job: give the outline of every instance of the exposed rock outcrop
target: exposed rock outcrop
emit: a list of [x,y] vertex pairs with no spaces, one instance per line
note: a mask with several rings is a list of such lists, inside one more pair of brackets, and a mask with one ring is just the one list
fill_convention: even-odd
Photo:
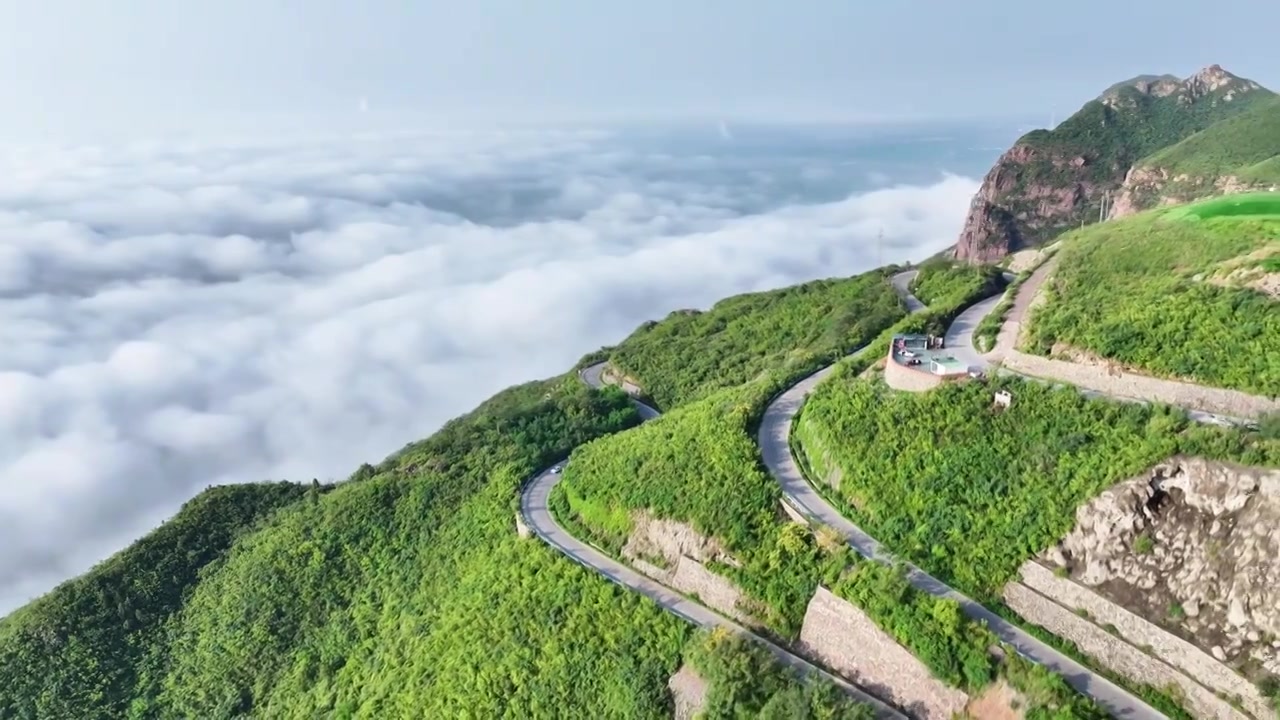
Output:
[[1226,195],[1269,188],[1270,183],[1251,183],[1242,181],[1233,175],[1213,176],[1194,176],[1183,173],[1174,175],[1164,168],[1144,165],[1131,168],[1125,177],[1107,213],[1108,219],[1121,218],[1156,207],[1183,203],[1215,195]]
[[1115,85],[1053,130],[1036,130],[1023,136],[997,160],[974,198],[954,252],[955,258],[975,263],[994,263],[1012,251],[1046,242],[1065,230],[1098,220],[1105,205],[1125,214],[1144,202],[1138,179],[1128,193],[1119,192],[1131,168],[1143,157],[1177,143],[1211,124],[1246,111],[1250,104],[1239,100],[1247,95],[1252,100],[1272,94],[1254,82],[1230,74],[1215,64],[1182,81],[1170,76],[1144,76]]
[[1280,470],[1247,467],[1177,455],[1148,472],[1113,487],[1077,510],[1077,526],[1044,556],[1049,562],[1069,569],[1072,578],[1126,608],[1165,627],[1248,674],[1261,669],[1280,675],[1280,544]]
[[806,611],[799,641],[799,650],[880,697],[888,700],[914,717],[926,720],[947,720],[965,708],[969,697],[962,691],[949,687],[933,677],[925,665],[880,628],[856,606],[819,587],[812,598]]
[[673,720],[692,720],[704,709],[708,688],[706,681],[690,666],[686,664],[681,666],[679,670],[669,678],[668,687],[672,695],[673,703]]

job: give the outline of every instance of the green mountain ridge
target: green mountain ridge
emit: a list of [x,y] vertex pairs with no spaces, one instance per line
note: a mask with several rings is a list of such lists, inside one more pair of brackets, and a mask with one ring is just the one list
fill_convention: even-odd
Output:
[[[1144,160],[1202,131],[1275,100],[1276,95],[1252,80],[1241,78],[1213,65],[1175,84],[1165,76],[1141,76],[1113,86],[1050,131],[1043,129],[1028,132],[1003,154],[988,174],[974,199],[953,254],[958,259],[979,264],[1000,261],[1007,253],[1053,240],[1059,233],[1097,220],[1105,206],[1120,192],[1131,169],[1144,164]],[[1184,162],[1209,149],[1191,145]],[[1227,126],[1222,134],[1230,135],[1250,125]]]
[[1246,111],[1211,126],[1140,160],[1129,173],[1120,191],[1121,195],[1111,216],[1118,217],[1162,203],[1190,201],[1229,190],[1268,189],[1280,181],[1280,97],[1273,97],[1255,104]]

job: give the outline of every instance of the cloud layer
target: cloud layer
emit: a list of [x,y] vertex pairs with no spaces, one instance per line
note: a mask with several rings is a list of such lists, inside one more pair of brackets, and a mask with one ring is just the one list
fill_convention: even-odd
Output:
[[[785,145],[735,153],[581,132],[529,135],[394,136],[201,148],[140,145],[114,149],[50,149],[11,154],[0,161],[0,568],[0,614],[114,552],[170,515],[180,503],[207,485],[265,479],[335,479],[420,437],[507,385],[564,371],[583,352],[620,339],[640,322],[680,307],[705,306],[726,295],[861,271],[877,264],[876,235],[884,230],[883,262],[922,258],[951,243],[977,182],[934,172],[932,185],[892,186],[884,168],[841,167],[818,153],[788,153]],[[852,173],[872,191],[850,195]]]

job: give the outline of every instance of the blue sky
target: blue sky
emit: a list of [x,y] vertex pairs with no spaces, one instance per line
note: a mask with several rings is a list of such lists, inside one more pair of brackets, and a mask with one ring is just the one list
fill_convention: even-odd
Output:
[[[1280,71],[1274,63],[1274,28],[1280,25],[1280,4],[1251,0],[1218,0],[1211,9],[1189,0],[1084,0],[1068,4],[990,1],[897,0],[893,2],[733,0],[619,2],[615,0],[473,0],[466,2],[383,0],[226,0],[216,3],[119,0],[108,3],[49,0],[39,3],[8,3],[0,13],[0,101],[6,109],[0,133],[51,138],[108,128],[144,134],[152,130],[325,125],[342,126],[411,115],[414,123],[456,124],[719,116],[776,120],[837,120],[882,117],[1034,116],[1068,112],[1115,80],[1144,72],[1190,73],[1212,62],[1271,86],[1280,86]],[[368,112],[359,114],[360,97],[368,98]]]

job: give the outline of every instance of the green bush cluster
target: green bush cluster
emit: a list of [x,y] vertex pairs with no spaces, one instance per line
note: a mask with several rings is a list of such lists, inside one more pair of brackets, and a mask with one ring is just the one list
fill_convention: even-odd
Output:
[[676,311],[660,322],[646,323],[611,351],[611,364],[635,380],[662,409],[670,409],[721,389],[744,384],[764,372],[793,368],[820,367],[857,348],[888,325],[905,315],[905,307],[881,270],[846,279],[817,281],[778,290],[740,295],[720,301],[707,311]]
[[1064,241],[1059,267],[1044,287],[1046,301],[1030,317],[1030,351],[1047,354],[1056,343],[1063,343],[1159,375],[1268,396],[1280,396],[1280,311],[1275,300],[1256,290],[1224,286],[1211,280],[1223,263],[1247,255],[1269,243],[1280,241],[1280,217],[1223,216],[1199,219],[1189,216],[1198,206],[1149,213],[1089,228]]
[[1001,269],[994,266],[980,266],[963,263],[955,263],[942,260],[933,260],[923,264],[911,286],[912,293],[927,306],[936,307],[964,302],[970,298],[985,298],[1000,292],[1005,285]]
[[856,702],[830,682],[816,678],[801,680],[794,671],[780,664],[767,650],[748,639],[722,629],[699,633],[689,645],[685,654],[686,660],[709,685],[701,716],[707,720],[736,720],[740,718],[768,718],[774,720],[869,720],[875,715],[870,707]]
[[211,487],[185,504],[174,517],[120,553],[0,621],[0,718],[114,718],[121,717],[138,690],[139,673],[148,648],[162,642],[166,622],[185,605],[202,571],[219,562],[237,539],[254,529],[260,521],[308,495],[316,502],[320,493],[292,482]]

